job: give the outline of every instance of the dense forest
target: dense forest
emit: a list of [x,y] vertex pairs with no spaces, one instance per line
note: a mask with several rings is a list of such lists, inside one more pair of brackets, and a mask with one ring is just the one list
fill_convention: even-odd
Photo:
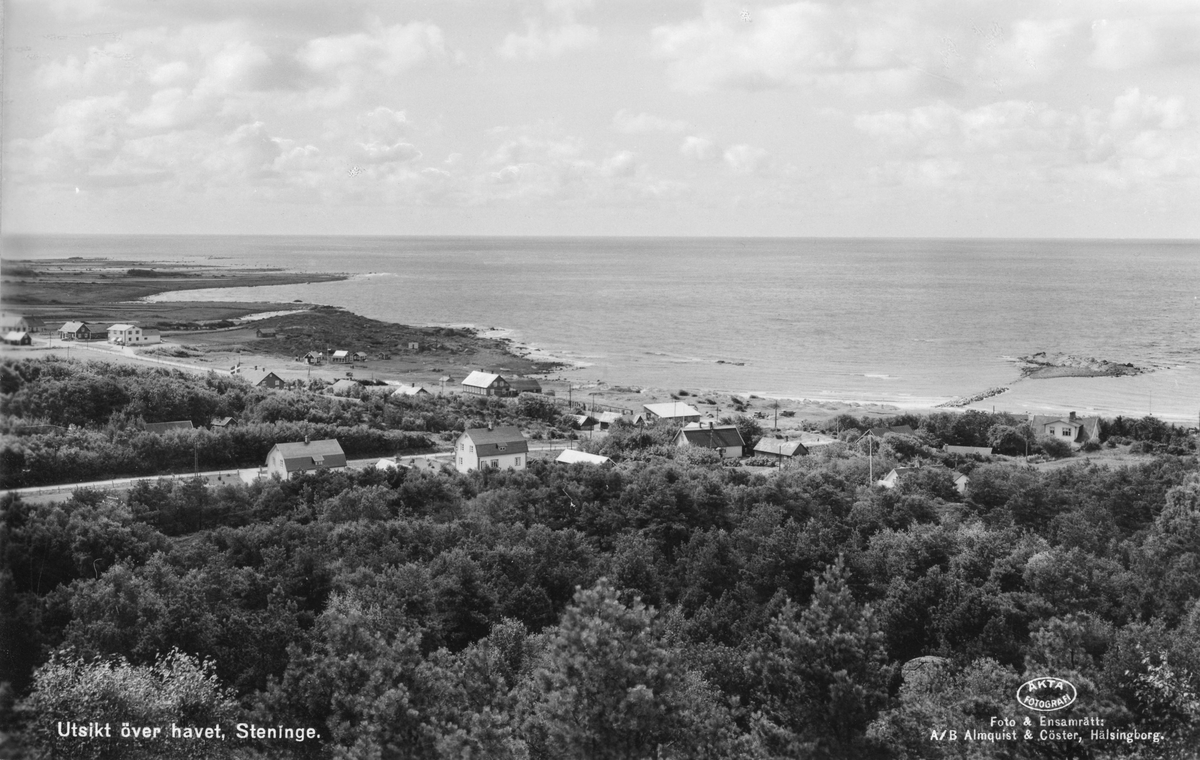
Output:
[[[1102,445],[1136,449],[1135,464],[1107,468],[1085,460],[1043,471],[1006,456],[948,459],[943,443],[1041,449],[1018,418],[970,412],[883,420],[916,429],[864,449],[860,431],[881,421],[843,417],[829,424],[846,441],[772,470],[723,465],[714,452],[671,447],[669,429],[619,427],[585,445],[618,461],[612,469],[536,461],[520,472],[341,471],[211,489],[191,480],[145,483],[122,495],[81,489],[60,503],[34,504],[6,496],[0,538],[1,751],[15,757],[706,758],[1194,757],[1200,740],[1200,473],[1192,437],[1155,419],[1106,421]],[[419,449],[487,420],[519,424],[532,435],[570,435],[560,409],[534,399],[337,402],[307,390],[271,393],[235,380],[94,364],[11,361],[1,366],[4,471],[20,460],[35,483],[48,463],[90,456],[100,469],[138,449],[140,421],[238,416],[231,433],[191,430],[156,446],[194,457],[195,441],[216,437],[210,456],[251,457],[269,440],[319,426],[361,434],[363,451]],[[1066,679],[1079,691],[1075,706],[1056,715],[1103,718],[1105,729],[1146,733],[1136,741],[962,738],[1034,717],[1013,698],[1022,683],[1043,675]],[[926,465],[891,490],[870,483],[891,466]],[[224,740],[172,738],[171,726],[222,727]],[[113,726],[112,736],[62,736],[64,721]],[[121,724],[165,728],[160,736],[118,736]],[[238,723],[287,733],[285,738],[236,735]],[[965,495],[954,488],[955,471],[971,476]],[[737,418],[746,435],[762,435],[753,420]]]

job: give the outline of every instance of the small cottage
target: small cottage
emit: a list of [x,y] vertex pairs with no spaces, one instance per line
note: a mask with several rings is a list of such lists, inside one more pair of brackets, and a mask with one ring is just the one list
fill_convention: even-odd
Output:
[[700,411],[685,403],[679,402],[645,404],[643,405],[648,421],[662,421],[686,423],[698,423],[702,416]]
[[710,422],[689,424],[679,430],[674,442],[678,446],[693,446],[705,448],[717,451],[723,459],[741,458],[745,444],[740,432],[734,425],[718,425]]

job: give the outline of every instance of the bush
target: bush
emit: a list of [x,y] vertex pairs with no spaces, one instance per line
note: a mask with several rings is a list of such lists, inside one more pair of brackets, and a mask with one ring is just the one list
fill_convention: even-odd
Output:
[[1082,446],[1082,451],[1089,453],[1095,452],[1101,450],[1102,446],[1098,441],[1090,440]]
[[1044,437],[1038,440],[1038,446],[1041,452],[1054,459],[1059,459],[1071,456],[1072,452],[1070,444],[1057,438],[1049,437]]

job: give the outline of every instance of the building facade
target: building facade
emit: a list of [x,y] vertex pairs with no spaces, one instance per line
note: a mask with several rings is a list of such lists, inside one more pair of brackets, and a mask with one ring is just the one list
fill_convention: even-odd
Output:
[[526,469],[528,456],[528,443],[516,426],[502,426],[493,428],[470,429],[461,434],[455,444],[455,467],[460,472],[467,472],[480,469]]

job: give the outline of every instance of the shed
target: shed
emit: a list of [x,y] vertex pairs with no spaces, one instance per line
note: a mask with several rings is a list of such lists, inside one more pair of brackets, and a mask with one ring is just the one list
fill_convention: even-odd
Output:
[[573,464],[578,463],[607,466],[613,466],[613,460],[606,456],[598,455],[580,451],[573,449],[566,449],[554,460],[559,463]]
[[350,359],[349,352],[345,350],[335,350],[332,354],[330,359],[331,363],[341,363],[343,364],[350,363]]
[[515,377],[508,381],[512,393],[518,393],[525,392],[534,393],[542,393],[542,389],[539,382],[536,379],[523,377]]
[[4,344],[11,345],[31,345],[32,341],[29,332],[14,330],[5,332],[2,339]]

